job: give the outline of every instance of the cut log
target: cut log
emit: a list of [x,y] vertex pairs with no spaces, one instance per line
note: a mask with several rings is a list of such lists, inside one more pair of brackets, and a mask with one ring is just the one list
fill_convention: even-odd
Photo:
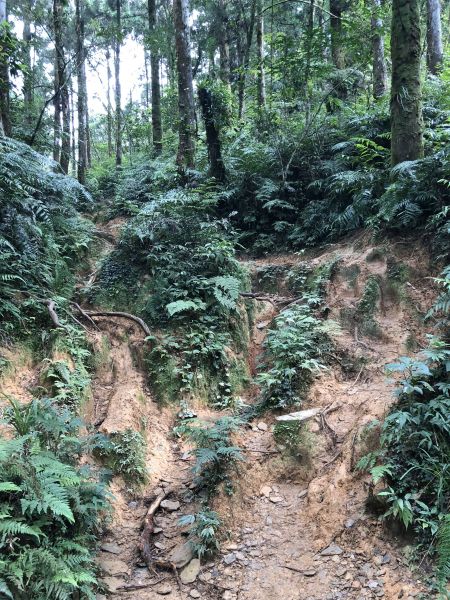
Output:
[[305,421],[310,419],[314,417],[319,414],[323,410],[320,408],[313,408],[311,409],[305,410],[292,413],[285,415],[283,415],[276,417],[276,420],[280,422],[299,421]]

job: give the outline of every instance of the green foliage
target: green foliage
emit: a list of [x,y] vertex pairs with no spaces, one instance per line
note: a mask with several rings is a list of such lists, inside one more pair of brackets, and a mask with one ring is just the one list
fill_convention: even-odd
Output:
[[10,410],[6,412],[6,420],[14,429],[14,437],[0,440],[0,590],[5,597],[23,600],[71,599],[75,592],[86,598],[95,598],[96,572],[93,554],[95,539],[108,508],[108,497],[104,485],[99,482],[99,474],[86,465],[78,467],[76,460],[92,446],[89,440],[78,437],[80,422],[73,419],[68,411],[57,408],[50,400],[35,400],[23,407],[13,400]]
[[73,261],[82,259],[88,247],[91,227],[76,211],[90,202],[90,196],[74,179],[55,173],[52,161],[35,152],[28,146],[2,137],[0,144],[0,313],[1,318],[0,337],[12,337],[27,330],[40,322],[49,324],[45,304],[40,300],[56,295],[61,297],[70,292],[74,283],[71,268]]
[[113,432],[99,441],[96,448],[96,453],[115,474],[122,475],[125,481],[134,487],[138,487],[144,484],[147,480],[148,476],[148,472],[146,464],[146,442],[141,433],[129,428],[123,431]]
[[[401,521],[405,528],[412,527],[421,545],[430,552],[437,546],[439,558],[439,574],[441,579],[448,576],[448,507],[450,499],[450,472],[448,460],[450,449],[450,388],[448,376],[450,369],[450,349],[446,342],[435,337],[430,337],[428,346],[417,359],[402,357],[398,363],[388,365],[388,371],[402,375],[398,382],[398,400],[383,423],[379,450],[373,452],[360,461],[359,467],[370,470],[375,483],[384,480],[387,487],[379,493],[388,505],[383,518],[391,517]],[[448,324],[448,311],[445,315]]]
[[287,421],[285,422],[277,422],[274,428],[274,438],[277,444],[281,446],[286,454],[295,458],[298,458],[302,452],[302,447],[304,440],[304,429],[303,424],[299,421]]
[[188,536],[189,543],[191,544],[194,552],[200,559],[206,556],[212,556],[217,552],[220,546],[219,544],[218,535],[222,523],[218,514],[207,507],[205,507],[194,515],[185,515],[178,520],[181,526],[191,525]]
[[284,408],[300,403],[303,395],[308,388],[314,374],[325,367],[322,360],[330,344],[326,334],[326,325],[314,316],[311,307],[307,304],[297,304],[279,313],[281,314],[275,319],[274,328],[270,330],[265,341],[265,361],[270,367],[259,374],[256,380],[261,387],[261,399],[262,407],[274,409]]
[[185,439],[194,446],[192,453],[196,459],[193,469],[194,481],[197,491],[204,490],[210,499],[219,486],[223,484],[227,493],[231,493],[233,488],[229,473],[236,468],[236,462],[243,460],[240,449],[232,444],[230,438],[231,434],[236,431],[241,423],[236,417],[222,417],[211,423],[198,420],[192,420],[187,423],[183,423],[175,428],[175,433]]

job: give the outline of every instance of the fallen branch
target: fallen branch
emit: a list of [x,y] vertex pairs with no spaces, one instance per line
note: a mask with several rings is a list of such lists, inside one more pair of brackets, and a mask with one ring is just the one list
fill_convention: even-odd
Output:
[[60,322],[57,314],[55,310],[55,303],[53,300],[49,299],[42,300],[42,302],[46,304],[52,321],[55,327],[57,328],[61,328],[63,327]]
[[89,315],[82,309],[80,305],[74,302],[70,304],[75,307],[80,313],[95,329],[99,330],[99,328],[97,325]]
[[139,543],[139,549],[143,558],[149,569],[152,569],[154,560],[150,550],[150,542],[154,529],[154,522],[153,518],[161,503],[172,490],[167,488],[161,492],[152,503],[149,508],[145,517],[144,524]]
[[148,337],[152,334],[147,324],[140,318],[134,315],[128,313],[122,312],[97,311],[84,311],[84,315],[91,317],[119,317],[128,319],[133,321],[138,324]]
[[154,581],[153,581],[143,584],[134,584],[119,586],[116,591],[127,592],[128,592],[147,588],[156,585],[160,583],[166,579],[166,577],[162,577]]

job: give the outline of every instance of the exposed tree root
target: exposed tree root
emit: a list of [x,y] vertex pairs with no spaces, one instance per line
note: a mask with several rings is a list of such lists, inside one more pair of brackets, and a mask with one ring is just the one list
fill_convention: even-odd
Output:
[[128,319],[133,321],[138,324],[148,337],[151,333],[151,332],[148,326],[141,318],[131,314],[125,312],[121,312],[99,311],[89,311],[83,310],[83,313],[86,318],[89,317],[119,317]]

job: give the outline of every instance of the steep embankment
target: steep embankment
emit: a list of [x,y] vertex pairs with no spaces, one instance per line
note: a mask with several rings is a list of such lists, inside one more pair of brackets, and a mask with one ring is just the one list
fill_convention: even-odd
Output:
[[[320,413],[306,424],[300,440],[300,455],[295,459],[287,457],[275,442],[272,432],[274,417],[269,415],[237,434],[236,443],[243,448],[246,460],[241,466],[234,496],[216,498],[215,507],[224,520],[230,534],[221,554],[213,561],[196,562],[184,541],[178,520],[181,515],[195,512],[189,492],[192,460],[185,448],[172,435],[176,408],[157,408],[143,377],[141,365],[142,333],[127,321],[97,320],[100,331],[90,334],[99,353],[109,346],[93,383],[93,402],[86,416],[105,433],[132,428],[142,431],[146,438],[149,479],[144,489],[132,493],[121,478],[113,479],[114,517],[105,534],[99,558],[110,597],[149,600],[164,595],[174,598],[223,598],[227,600],[313,599],[406,598],[415,596],[424,588],[409,570],[400,544],[365,508],[370,485],[369,478],[354,469],[359,458],[370,449],[378,430],[366,428],[375,419],[382,419],[393,398],[393,386],[386,379],[383,367],[425,339],[420,317],[429,306],[434,293],[426,276],[429,272],[428,256],[420,245],[389,245],[378,249],[360,237],[315,255],[277,257],[249,263],[256,283],[268,268],[277,273],[273,298],[284,292],[284,275],[301,262],[314,267],[339,258],[326,294],[327,318],[342,323],[341,334],[335,337],[334,363],[317,377],[302,408],[320,408]],[[249,354],[252,371],[259,360],[266,331],[279,308],[273,302],[260,302]],[[145,516],[152,501],[165,492],[170,491],[155,514],[151,543],[154,571],[147,568],[138,551]],[[381,293],[365,323],[355,314],[375,277]],[[199,418],[210,418],[211,410],[198,406]],[[368,325],[375,329],[368,338],[360,330]],[[248,402],[254,401],[255,388],[248,391]],[[170,570],[174,564],[182,579]]]

